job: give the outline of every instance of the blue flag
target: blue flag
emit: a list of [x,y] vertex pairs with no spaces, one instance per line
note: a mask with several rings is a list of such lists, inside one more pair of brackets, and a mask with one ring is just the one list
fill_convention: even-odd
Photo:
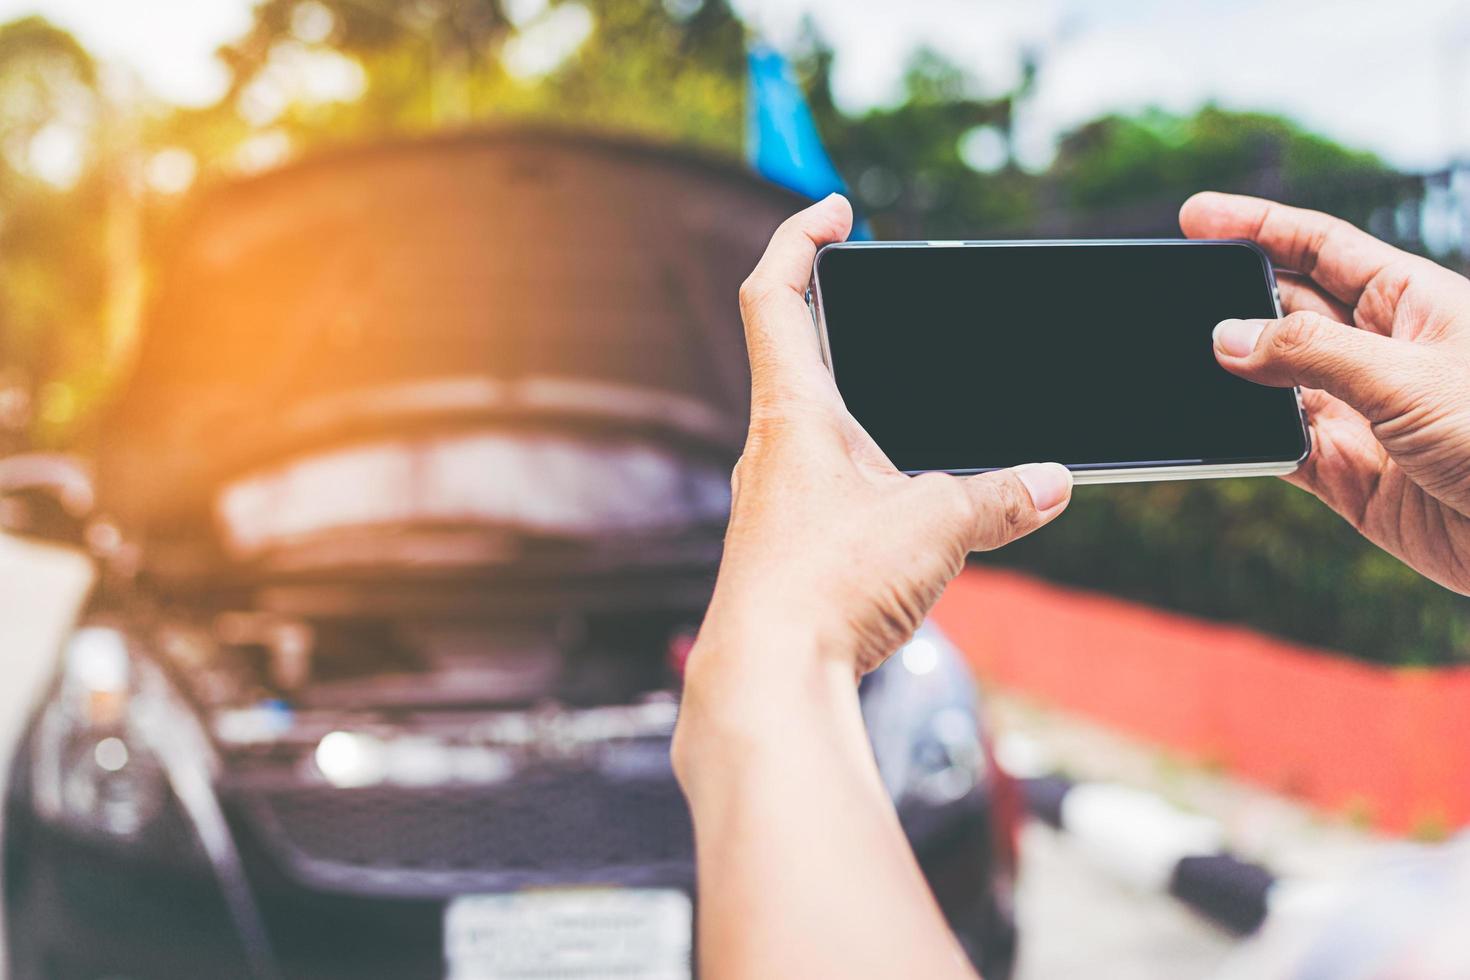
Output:
[[[748,53],[749,81],[747,100],[747,160],[755,171],[772,182],[813,199],[820,199],[834,192],[847,193],[846,184],[825,150],[808,105],[788,61],[767,44],[755,44]],[[868,238],[865,225],[860,222],[854,227],[853,239]]]

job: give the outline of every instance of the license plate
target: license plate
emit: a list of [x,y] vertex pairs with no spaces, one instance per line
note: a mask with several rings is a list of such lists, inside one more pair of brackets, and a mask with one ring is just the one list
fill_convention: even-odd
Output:
[[449,980],[608,980],[615,977],[642,980],[690,980],[694,908],[687,893],[674,889],[559,889],[505,894],[464,896],[451,900],[445,912],[445,953]]

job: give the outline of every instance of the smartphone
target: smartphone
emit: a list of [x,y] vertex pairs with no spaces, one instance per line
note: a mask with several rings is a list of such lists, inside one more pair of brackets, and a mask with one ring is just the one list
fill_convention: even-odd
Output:
[[1251,242],[1187,240],[985,242],[864,242],[827,245],[816,256],[810,297],[823,355],[848,408],[901,471],[968,474],[1029,462],[1054,461],[1069,466],[1079,484],[1292,473],[1307,456],[1311,446],[1298,391],[1257,385],[1224,371],[1213,355],[1212,330],[1224,318],[1278,318],[1279,298],[1269,258]]

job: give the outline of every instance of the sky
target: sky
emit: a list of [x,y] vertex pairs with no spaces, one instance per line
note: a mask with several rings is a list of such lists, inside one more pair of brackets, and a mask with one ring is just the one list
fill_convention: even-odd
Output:
[[[999,91],[1015,79],[1021,45],[1035,47],[1044,59],[1037,90],[1020,121],[1023,157],[1041,165],[1059,133],[1102,112],[1134,110],[1152,105],[1185,112],[1211,100],[1231,108],[1279,111],[1333,138],[1376,152],[1405,169],[1433,169],[1470,150],[1470,7],[1457,0],[1296,0],[1288,5],[1260,0],[806,0],[731,0],[753,25],[778,46],[795,40],[803,17],[809,14],[836,49],[836,88],[843,107],[856,109],[893,100],[904,63],[916,45],[929,44],[970,69],[984,87]],[[0,20],[38,12],[76,33],[86,45],[107,60],[130,67],[157,96],[185,103],[206,103],[220,94],[224,74],[212,56],[218,46],[246,30],[251,0],[0,0]]]

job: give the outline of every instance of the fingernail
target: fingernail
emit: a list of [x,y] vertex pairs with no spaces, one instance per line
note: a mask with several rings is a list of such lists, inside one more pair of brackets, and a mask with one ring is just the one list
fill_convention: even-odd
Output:
[[1014,472],[1026,488],[1036,509],[1041,512],[1047,511],[1060,504],[1067,496],[1073,482],[1071,472],[1061,465],[1056,463],[1034,463],[1017,466]]
[[1226,355],[1234,357],[1246,357],[1252,353],[1266,325],[1264,320],[1255,320],[1227,319],[1219,323],[1215,328],[1213,334],[1215,346]]

